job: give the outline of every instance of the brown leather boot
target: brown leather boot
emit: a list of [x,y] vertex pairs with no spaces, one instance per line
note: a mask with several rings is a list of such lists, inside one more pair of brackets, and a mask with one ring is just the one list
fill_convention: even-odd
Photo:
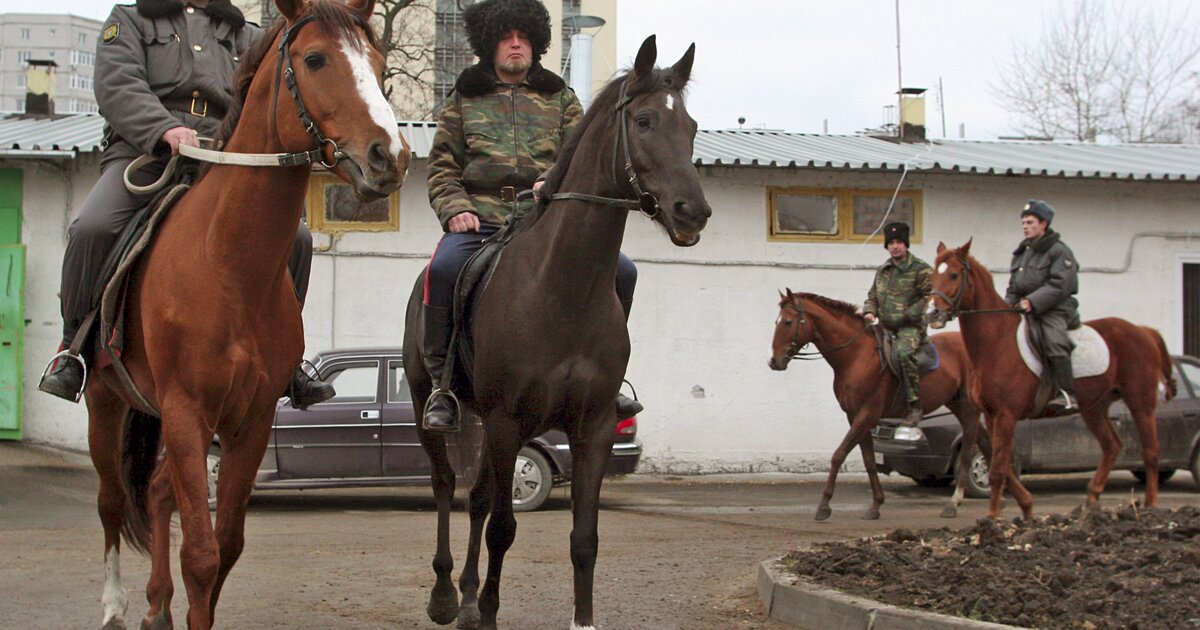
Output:
[[916,403],[910,403],[908,411],[901,421],[901,426],[910,427],[917,427],[920,422],[923,418],[923,412],[920,402]]

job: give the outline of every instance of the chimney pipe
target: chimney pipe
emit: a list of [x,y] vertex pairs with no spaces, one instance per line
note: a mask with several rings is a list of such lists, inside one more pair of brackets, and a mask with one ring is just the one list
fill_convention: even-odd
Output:
[[55,112],[54,101],[56,68],[58,64],[51,60],[31,60],[27,60],[26,77],[26,83],[27,87],[25,103],[25,111],[27,115],[40,116],[53,116]]
[[577,32],[570,37],[569,63],[570,67],[570,84],[585,111],[590,104],[592,99],[592,53],[593,35],[581,32]]
[[925,121],[925,99],[923,95],[926,90],[922,88],[900,88],[900,137],[902,142],[922,142],[926,140]]

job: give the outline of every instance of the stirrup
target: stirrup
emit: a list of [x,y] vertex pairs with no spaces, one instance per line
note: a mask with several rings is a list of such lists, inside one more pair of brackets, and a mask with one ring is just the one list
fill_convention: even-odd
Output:
[[39,388],[41,383],[49,373],[57,361],[61,358],[71,359],[79,362],[83,370],[83,378],[81,386],[79,390],[75,395],[74,402],[78,403],[82,397],[88,382],[88,370],[86,361],[79,355],[73,353],[69,349],[63,350],[52,356],[45,368],[39,380]]
[[[422,411],[422,427],[424,430],[443,433],[451,433],[458,432],[461,422],[462,417],[460,401],[451,389],[446,389],[438,387],[432,391],[426,401],[425,407]],[[454,409],[454,417],[456,421],[452,428],[432,427],[427,423],[428,412],[431,404],[437,397],[447,397],[452,401]]]

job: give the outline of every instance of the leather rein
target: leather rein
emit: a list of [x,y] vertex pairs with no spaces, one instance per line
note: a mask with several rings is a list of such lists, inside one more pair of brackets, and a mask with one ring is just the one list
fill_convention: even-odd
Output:
[[872,327],[867,324],[848,340],[838,345],[823,351],[819,349],[815,352],[804,352],[803,348],[807,346],[809,342],[800,343],[799,339],[800,325],[806,325],[810,331],[812,340],[820,339],[820,336],[812,325],[808,321],[801,302],[789,302],[783,307],[798,314],[798,319],[793,329],[792,339],[786,355],[789,359],[816,360],[848,346]]

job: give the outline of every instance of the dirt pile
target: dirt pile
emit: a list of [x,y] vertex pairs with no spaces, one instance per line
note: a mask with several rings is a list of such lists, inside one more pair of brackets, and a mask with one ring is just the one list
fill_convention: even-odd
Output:
[[955,531],[945,528],[912,531],[900,528],[884,536],[848,542],[818,544],[809,550],[793,552],[784,558],[784,565],[803,580],[893,605],[994,622],[1035,628],[1130,629],[1173,629],[1200,628],[1200,507],[1186,506],[1174,511],[1129,505],[1117,511],[1089,510],[1006,523],[982,519],[972,527]]

